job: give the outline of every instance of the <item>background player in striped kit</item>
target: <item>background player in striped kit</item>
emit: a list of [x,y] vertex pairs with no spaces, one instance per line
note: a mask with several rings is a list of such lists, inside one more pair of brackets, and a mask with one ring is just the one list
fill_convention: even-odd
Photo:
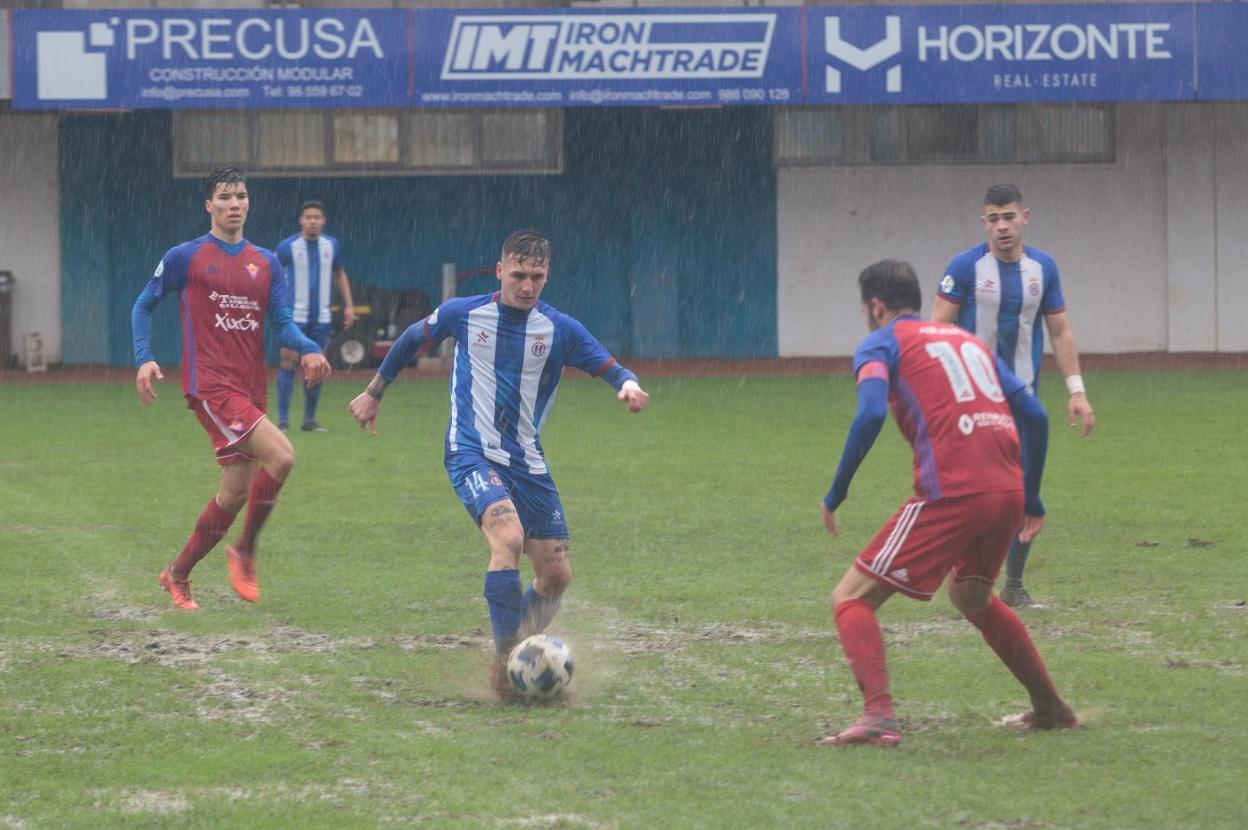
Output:
[[[949,598],[1029,692],[1033,709],[1006,722],[1028,728],[1065,728],[1079,725],[1075,713],[1059,696],[1022,620],[991,591],[1012,537],[1034,538],[1044,525],[1044,508],[1039,496],[1048,436],[1047,417],[1037,401],[981,340],[954,325],[923,322],[917,315],[922,303],[919,283],[910,264],[887,259],[865,268],[858,280],[869,334],[857,347],[854,358],[858,405],[833,483],[820,506],[826,530],[837,534],[835,512],[846,497],[852,477],[878,435],[891,405],[901,433],[914,449],[915,494],[861,551],[833,591],[831,601],[841,644],[864,698],[864,714],[855,724],[819,743],[896,745],[902,738],[893,710],[882,636],[875,612],[896,591],[926,602],[949,574]],[[1020,434],[1025,448],[1026,470],[1020,468]]]
[[150,349],[151,312],[170,293],[178,296],[183,335],[181,374],[183,396],[210,436],[221,471],[219,491],[202,512],[183,550],[158,577],[177,607],[191,611],[199,606],[191,597],[189,575],[193,567],[221,540],[244,503],[249,507],[242,532],[227,550],[231,585],[241,598],[252,603],[260,598],[255,562],[257,536],[276,502],[278,493],[294,465],[294,451],[288,439],[266,418],[267,380],[264,366],[263,321],[266,315],[276,327],[279,343],[300,353],[304,374],[310,384],[320,383],[331,371],[317,344],[303,336],[290,318],[286,283],[276,256],[242,237],[250,205],[245,176],[240,170],[230,167],[216,171],[205,182],[205,209],[211,216],[211,232],[167,251],[133,307],[132,318],[137,392],[145,406],[157,398],[152,383],[164,377]]
[[[443,458],[454,490],[489,543],[490,555],[484,586],[497,654],[495,681],[501,693],[507,688],[501,666],[513,644],[524,636],[542,631],[554,617],[571,576],[568,526],[560,497],[548,470],[539,435],[552,406],[565,364],[609,381],[633,414],[646,409],[649,399],[632,372],[621,366],[579,321],[538,300],[550,272],[550,243],[534,230],[519,230],[506,237],[496,269],[498,292],[448,300],[425,319],[409,327],[396,342],[365,391],[349,404],[357,423],[374,431],[383,393],[425,342],[455,337],[456,349],[450,384],[451,408]],[[522,592],[519,570],[521,553],[529,555],[535,574],[532,584]]]
[[[300,232],[281,241],[275,250],[289,280],[293,319],[303,333],[324,351],[332,339],[331,296],[331,281],[336,284],[343,303],[343,331],[350,329],[355,320],[354,305],[349,278],[342,261],[341,245],[338,239],[324,233],[326,215],[324,205],[319,201],[312,200],[302,203],[299,213]],[[282,348],[277,380],[279,429],[288,430],[290,404],[293,393],[295,369],[299,362],[299,354],[294,350]],[[320,384],[305,384],[302,430],[314,432],[325,431],[315,419],[321,388]]]
[[[1030,211],[1023,206],[1021,192],[1011,184],[991,186],[984,196],[982,222],[989,239],[953,258],[940,282],[931,319],[940,322],[955,322],[987,343],[1026,384],[1030,393],[1035,396],[1043,353],[1043,331],[1038,324],[1042,316],[1052,342],[1057,367],[1064,377],[1070,395],[1067,407],[1068,424],[1082,418],[1082,433],[1086,438],[1096,422],[1084,389],[1075,339],[1066,314],[1057,265],[1050,255],[1022,243],[1023,228],[1030,220]],[[1034,603],[1023,585],[1023,575],[1031,544],[1015,538],[1007,559],[1006,578],[1001,597],[1010,606],[1029,606]]]

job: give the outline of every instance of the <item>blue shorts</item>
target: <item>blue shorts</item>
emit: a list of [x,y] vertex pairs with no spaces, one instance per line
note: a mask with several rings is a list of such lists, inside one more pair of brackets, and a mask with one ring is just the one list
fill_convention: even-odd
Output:
[[480,527],[482,516],[491,504],[506,499],[513,500],[526,538],[545,539],[569,539],[569,533],[564,511],[556,486],[549,474],[534,474],[497,465],[477,454],[458,453],[446,459],[446,468],[453,487],[474,522]]
[[300,331],[306,336],[318,345],[322,352],[326,349],[332,338],[332,323],[327,323],[307,322],[309,323],[296,324]]

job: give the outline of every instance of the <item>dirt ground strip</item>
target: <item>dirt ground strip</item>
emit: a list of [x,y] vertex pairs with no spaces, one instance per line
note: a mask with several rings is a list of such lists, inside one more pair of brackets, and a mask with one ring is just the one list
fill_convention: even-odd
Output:
[[[851,370],[852,358],[799,357],[795,358],[722,359],[703,358],[659,359],[626,359],[621,361],[641,377],[675,377],[680,378],[715,377],[846,375]],[[1083,371],[1119,371],[1142,372],[1165,371],[1193,371],[1219,369],[1248,369],[1248,353],[1225,353],[1195,352],[1191,353],[1136,352],[1116,354],[1084,354],[1079,357]],[[0,384],[79,383],[131,383],[134,378],[134,369],[127,367],[82,364],[66,366],[53,366],[48,372],[31,374],[16,369],[0,368]],[[403,373],[403,378],[439,378],[449,375],[449,368],[410,368]],[[335,372],[336,379],[357,378],[363,385],[373,375],[371,368]],[[167,379],[176,383],[177,366],[162,366]],[[1045,370],[1053,370],[1052,356],[1045,356]]]

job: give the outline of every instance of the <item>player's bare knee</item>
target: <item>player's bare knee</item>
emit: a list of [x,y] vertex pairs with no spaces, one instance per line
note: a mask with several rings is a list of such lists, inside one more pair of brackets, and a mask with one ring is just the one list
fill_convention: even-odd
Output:
[[234,514],[238,513],[246,503],[248,493],[247,489],[238,489],[240,490],[222,488],[218,493],[216,497],[216,502],[221,509],[229,513]]
[[284,481],[291,473],[295,464],[295,457],[293,448],[283,448],[273,451],[264,462],[263,466],[270,476],[280,481]]
[[953,605],[964,616],[976,615],[983,612],[991,601],[992,593],[992,585],[984,580],[972,578],[961,580],[954,579],[948,585],[948,594]]

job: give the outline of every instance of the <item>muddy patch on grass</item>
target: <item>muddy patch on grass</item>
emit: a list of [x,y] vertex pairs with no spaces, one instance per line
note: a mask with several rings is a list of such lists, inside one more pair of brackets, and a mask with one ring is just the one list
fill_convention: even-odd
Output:
[[685,630],[638,624],[611,626],[602,641],[605,645],[628,654],[669,653],[683,651],[695,644],[708,643],[724,645],[746,645],[768,643],[790,643],[828,638],[828,631],[795,630],[780,626],[758,628],[719,623],[713,623]]
[[295,693],[274,684],[248,684],[227,673],[203,669],[199,674],[198,690],[202,697],[197,706],[197,715],[201,720],[261,723],[271,723],[275,718],[275,709],[288,702]]

